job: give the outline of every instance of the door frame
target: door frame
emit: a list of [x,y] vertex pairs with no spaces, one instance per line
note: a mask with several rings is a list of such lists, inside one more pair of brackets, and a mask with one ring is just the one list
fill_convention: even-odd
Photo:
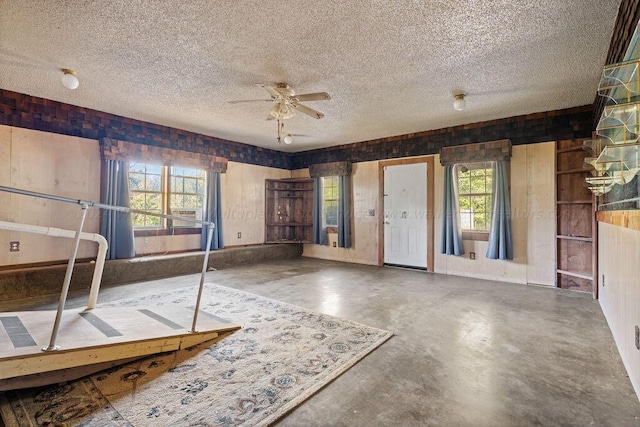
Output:
[[384,265],[384,168],[388,166],[393,166],[420,163],[426,163],[427,167],[427,207],[427,271],[434,272],[434,156],[422,156],[392,160],[380,161],[378,164],[378,179],[379,183],[378,208],[378,266]]

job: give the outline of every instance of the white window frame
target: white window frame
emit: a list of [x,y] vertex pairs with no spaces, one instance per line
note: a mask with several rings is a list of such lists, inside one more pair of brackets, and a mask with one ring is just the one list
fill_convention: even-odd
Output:
[[[339,194],[339,181],[338,176],[328,176],[322,178],[322,216],[323,228],[330,227],[338,227],[338,216]],[[331,202],[335,203],[336,213],[336,220],[335,224],[331,223],[332,224],[327,223],[327,216],[326,214],[327,210],[326,206],[327,202]],[[335,198],[331,197],[332,198],[326,198],[326,184],[327,180],[331,180],[332,184],[335,180]],[[334,187],[333,185],[330,187]]]
[[[131,188],[131,180],[129,189],[131,200],[135,194],[161,194],[161,208],[159,213],[179,216],[180,211],[193,211],[195,215],[183,215],[197,219],[202,219],[206,202],[205,198],[206,194],[206,172],[195,168],[179,168],[182,169],[188,169],[203,172],[202,178],[195,177],[198,181],[202,181],[201,185],[196,184],[198,190],[202,189],[202,206],[198,207],[180,208],[171,208],[171,196],[177,194],[185,196],[198,196],[198,193],[171,192],[171,177],[183,179],[188,178],[195,178],[190,176],[173,174],[174,167],[170,166],[160,166],[161,170],[160,178],[161,180],[161,191],[141,190],[136,190]],[[160,218],[159,225],[141,226],[134,225],[134,230],[166,230],[180,228],[201,228],[201,224],[186,222],[182,222]],[[139,172],[131,172],[132,166],[136,164],[140,165],[151,166],[159,167],[157,164],[141,162],[130,162],[130,174]],[[145,170],[145,176],[148,175]]]

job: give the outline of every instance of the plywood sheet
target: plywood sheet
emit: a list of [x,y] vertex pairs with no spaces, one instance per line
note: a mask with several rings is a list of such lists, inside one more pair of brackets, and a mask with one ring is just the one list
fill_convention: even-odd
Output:
[[0,380],[14,377],[99,363],[168,351],[190,346],[214,338],[221,332],[238,329],[239,326],[212,314],[201,311],[198,317],[197,332],[191,333],[193,310],[182,306],[154,306],[156,307],[98,308],[90,311],[76,310],[65,311],[60,325],[57,343],[61,349],[54,351],[43,351],[42,347],[48,346],[56,311],[0,312]]

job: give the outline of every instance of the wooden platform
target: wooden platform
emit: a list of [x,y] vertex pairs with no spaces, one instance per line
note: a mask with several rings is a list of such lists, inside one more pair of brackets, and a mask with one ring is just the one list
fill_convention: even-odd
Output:
[[86,375],[137,358],[153,354],[185,348],[216,338],[219,333],[239,329],[240,326],[201,310],[198,316],[197,333],[190,332],[194,309],[181,306],[155,306],[151,307],[97,308],[90,310],[66,310],[63,315],[57,340],[58,350],[44,352],[42,348],[48,346],[56,311],[0,312],[0,391],[53,383]]

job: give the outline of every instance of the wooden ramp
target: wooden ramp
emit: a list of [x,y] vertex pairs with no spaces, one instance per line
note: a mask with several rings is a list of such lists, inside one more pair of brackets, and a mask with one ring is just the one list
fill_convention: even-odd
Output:
[[178,306],[155,306],[147,307],[105,308],[65,310],[60,325],[57,343],[61,348],[53,351],[42,351],[48,345],[56,311],[0,312],[0,391],[44,385],[81,377],[144,356],[189,347],[215,338],[222,332],[237,330],[240,326],[201,310],[198,316],[197,332],[189,332],[193,316],[193,308]]

